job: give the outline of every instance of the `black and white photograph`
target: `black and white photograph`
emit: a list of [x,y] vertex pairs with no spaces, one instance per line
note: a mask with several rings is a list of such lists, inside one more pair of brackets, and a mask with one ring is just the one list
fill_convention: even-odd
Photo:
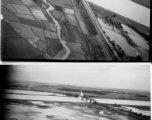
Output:
[[0,91],[1,95],[0,104],[0,119],[5,120],[151,120],[151,86],[152,64],[150,64],[152,53],[151,54],[152,45],[150,35],[150,9],[151,0],[0,0],[0,9],[0,72]]
[[5,84],[1,87],[6,88],[3,91],[3,108],[0,110],[4,112],[3,117],[7,120],[151,120],[151,113],[150,109],[151,107],[150,96],[151,92],[150,85],[150,64],[115,64],[85,63],[87,64],[79,63],[53,63],[55,64],[43,65],[12,65],[8,67],[3,65],[2,69],[3,68],[7,67],[7,70],[3,69],[2,75],[6,76],[3,80]]
[[0,14],[1,21],[1,55],[2,61],[17,61],[21,62],[24,61],[28,62],[32,61],[36,62],[57,61],[99,61],[106,62],[104,61],[133,62],[146,62],[150,61],[150,0],[1,0],[1,16]]
[[0,89],[1,94],[0,105],[0,118],[6,120],[151,120],[151,84],[152,64],[150,64],[152,54],[151,53],[152,44],[150,41],[150,9],[151,0],[0,0],[0,9],[0,72]]

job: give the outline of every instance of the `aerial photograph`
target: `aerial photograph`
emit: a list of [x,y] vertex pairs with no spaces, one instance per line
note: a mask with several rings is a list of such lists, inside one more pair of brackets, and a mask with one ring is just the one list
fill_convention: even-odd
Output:
[[1,5],[1,48],[0,52],[2,61],[123,61],[125,62],[132,61],[134,62],[149,61],[150,57],[149,50],[150,52],[150,0],[2,0]]
[[[150,83],[150,65],[141,65],[107,64],[79,64],[71,64],[55,63],[57,64],[43,65],[19,65],[9,66],[9,70],[5,74],[6,78],[4,80],[3,88],[3,100],[1,110],[3,112],[2,116],[7,120],[150,120],[151,118]],[[6,79],[9,81],[6,85]]]

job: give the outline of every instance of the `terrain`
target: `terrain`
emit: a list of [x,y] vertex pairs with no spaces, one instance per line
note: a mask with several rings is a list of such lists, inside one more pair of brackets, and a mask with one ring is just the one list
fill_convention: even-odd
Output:
[[28,90],[36,91],[51,92],[63,94],[65,95],[78,97],[81,91],[83,92],[85,97],[94,98],[103,98],[114,99],[131,100],[148,101],[150,101],[150,93],[146,91],[129,90],[117,89],[99,88],[82,87],[78,86],[63,85],[57,84],[50,84],[42,83],[30,82],[32,83],[26,82],[20,82],[16,81],[18,82],[13,82],[7,86],[9,89]]
[[[2,60],[7,61],[54,61],[58,60],[69,61],[106,61],[149,61],[149,47],[148,47],[150,39],[150,28],[149,28],[131,20],[107,10],[94,4],[90,3],[91,9],[89,12],[86,7],[82,1],[78,2],[77,0],[62,0],[58,1],[54,0],[14,0],[2,0],[2,32],[1,39],[2,47],[1,45]],[[111,34],[111,31],[105,32],[102,28],[102,35],[96,28],[100,25],[95,25],[91,18],[92,10],[97,18],[103,19],[107,17],[116,16],[113,20],[115,20],[115,23],[119,22],[125,25],[136,32],[130,39],[128,36],[129,34],[125,32],[120,32],[120,36],[114,33],[113,37],[115,37],[118,42],[116,48],[115,46],[107,34]],[[123,42],[125,43],[121,43],[120,39],[124,39]],[[86,3],[87,7],[90,6]],[[108,23],[108,20],[104,21]]]
[[86,120],[90,119],[91,120],[134,120],[150,120],[149,117],[140,117],[131,113],[123,111],[113,109],[113,108],[106,105],[97,105],[85,103],[69,103],[63,102],[65,103],[59,102],[41,102],[21,100],[12,100],[8,101],[5,101],[5,108],[2,110],[5,111],[5,114],[3,114],[3,117],[11,120],[15,119],[18,120],[22,119],[31,120],[41,120],[39,119],[48,120],[59,120],[63,119],[70,120],[82,120],[80,119]]
[[[150,110],[150,106],[138,106],[128,105],[106,104],[95,102],[88,102],[86,98],[93,98],[94,94],[96,98],[98,94],[101,99],[105,94],[114,93],[116,97],[116,95],[121,93],[122,94],[126,93],[128,94],[124,96],[129,96],[123,99],[132,99],[130,95],[131,93],[136,96],[136,99],[140,100],[144,100],[141,97],[149,96],[149,93],[147,92],[131,90],[123,90],[102,88],[84,87],[67,85],[59,84],[42,83],[34,82],[16,81],[12,81],[6,86],[5,86],[4,95],[4,101],[0,104],[2,104],[3,118],[5,118],[11,120],[15,120],[13,119],[19,120],[23,119],[30,120],[42,120],[40,119],[47,120],[59,120],[64,119],[71,120],[82,120],[80,119],[86,120],[90,119],[91,120],[142,120],[150,120],[149,112]],[[132,110],[125,110],[124,107],[132,107],[133,109],[137,109],[143,112],[143,111],[148,112],[148,116],[140,113],[133,112]],[[16,97],[12,99],[8,99],[7,96],[10,97],[14,95],[16,95],[15,94],[20,96],[21,97],[26,96],[25,99],[20,99]],[[41,100],[43,95],[43,98],[49,97],[51,98],[56,97],[56,101],[51,99],[47,100]],[[83,91],[84,95],[83,99],[79,98],[78,97],[81,91]],[[34,100],[30,100],[29,94],[33,95],[30,97],[37,98]],[[70,99],[70,98],[75,100],[75,101],[71,102],[67,100]],[[12,91],[6,92],[5,90],[7,90],[9,89]],[[113,96],[109,96],[109,98],[113,98]],[[79,100],[77,99],[80,99],[79,102],[75,102]],[[120,99],[118,96],[116,99]],[[60,94],[64,95],[66,96],[60,96],[62,95]],[[17,90],[16,92],[14,91]],[[61,100],[64,99],[63,101]],[[64,100],[66,99],[67,101]]]
[[[73,4],[72,0],[54,1],[56,0],[48,0],[48,2],[44,0],[2,0],[2,13],[3,17],[2,24],[2,59],[21,59],[26,60],[30,59],[37,60],[65,60],[63,59],[70,60],[89,60],[89,51],[85,39],[83,35],[73,8]],[[81,15],[77,14],[80,19]],[[85,22],[81,21],[82,25]],[[50,8],[50,12],[48,11]]]
[[137,22],[127,18],[123,16],[106,9],[93,3],[89,2],[90,5],[95,15],[103,32],[106,36],[108,40],[106,41],[109,41],[113,47],[113,51],[115,50],[120,58],[123,60],[121,61],[146,61],[150,58],[149,54],[150,44],[150,27],[145,26]]
[[113,19],[120,22],[121,23],[126,25],[133,29],[143,37],[146,39],[144,40],[150,41],[150,28],[147,27],[141,24],[127,18],[113,12],[109,10],[105,9],[102,7],[94,4],[90,2],[89,2],[91,7],[93,10],[96,16],[99,14],[97,13],[100,13],[102,17],[111,16],[115,15],[117,17],[113,18]]

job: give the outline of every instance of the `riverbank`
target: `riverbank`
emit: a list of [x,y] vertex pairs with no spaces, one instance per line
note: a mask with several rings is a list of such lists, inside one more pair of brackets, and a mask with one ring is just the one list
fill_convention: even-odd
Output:
[[123,16],[108,9],[106,9],[103,7],[90,2],[89,3],[94,12],[97,18],[98,13],[100,13],[102,17],[108,16],[112,16],[114,15],[117,17],[113,18],[113,19],[119,22],[120,22],[125,25],[129,27],[135,31],[140,35],[147,41],[149,42],[150,40],[150,27],[148,27],[144,25],[133,20],[127,18]]

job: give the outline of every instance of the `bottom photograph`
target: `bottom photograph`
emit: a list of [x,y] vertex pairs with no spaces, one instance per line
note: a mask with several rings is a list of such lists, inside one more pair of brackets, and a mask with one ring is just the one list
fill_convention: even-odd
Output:
[[[150,65],[146,64],[145,65],[133,64],[108,64],[90,63],[92,64],[84,63],[69,63],[71,64],[65,63],[64,64],[58,63],[55,63],[47,65],[15,65],[7,67],[4,81],[5,85],[3,85],[3,106],[1,111],[3,111],[3,117],[7,120],[151,120],[151,114],[150,107],[151,109],[150,92]],[[5,82],[6,78],[7,82]]]

